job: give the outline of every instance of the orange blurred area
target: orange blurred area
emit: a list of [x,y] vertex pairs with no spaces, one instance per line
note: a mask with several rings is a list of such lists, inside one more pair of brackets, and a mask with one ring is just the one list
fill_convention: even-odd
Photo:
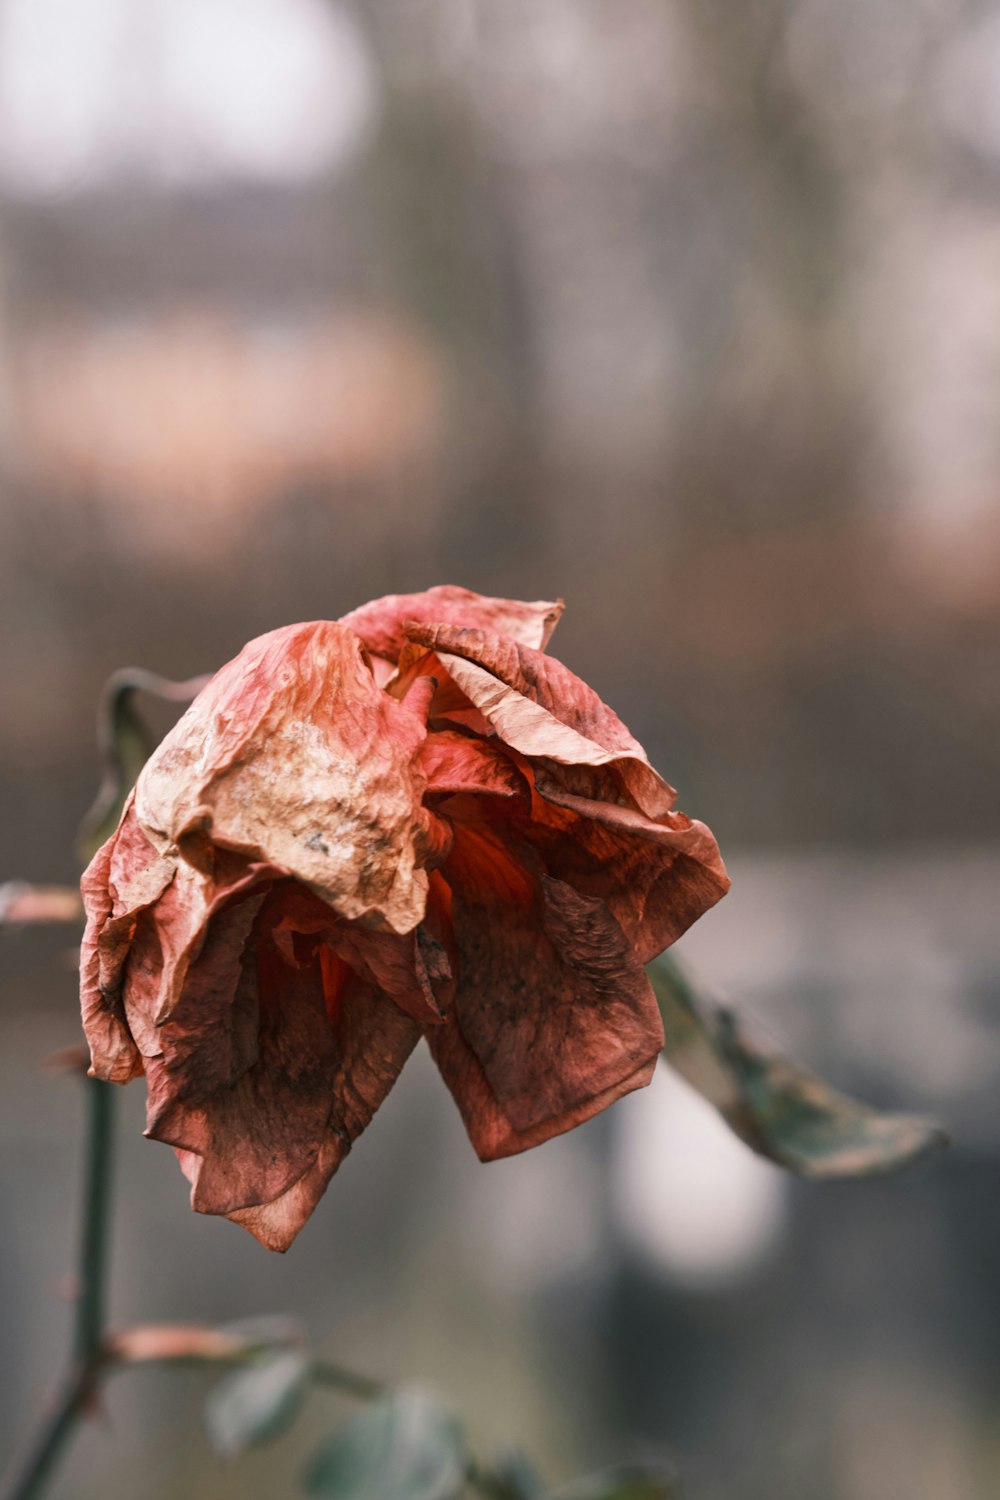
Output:
[[294,487],[357,482],[432,467],[441,444],[446,379],[437,350],[416,328],[382,314],[335,314],[320,308],[299,324],[238,321],[219,307],[181,306],[169,312],[115,322],[63,309],[19,334],[8,351],[7,453],[19,481],[40,492],[86,493],[106,506],[114,524],[127,524],[135,535],[132,545],[193,558],[204,548],[217,553],[235,527],[251,523],[254,508]]

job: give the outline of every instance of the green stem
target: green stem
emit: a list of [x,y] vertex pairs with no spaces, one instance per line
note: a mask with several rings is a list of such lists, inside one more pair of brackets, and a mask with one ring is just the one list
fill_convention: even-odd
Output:
[[79,1297],[76,1311],[72,1363],[55,1396],[52,1406],[23,1456],[12,1467],[0,1492],[3,1500],[33,1500],[40,1495],[63,1450],[92,1397],[102,1364],[103,1312],[110,1202],[113,1107],[112,1085],[87,1078],[87,1123],[83,1202],[83,1221],[79,1255]]
[[85,1084],[88,1100],[87,1144],[85,1165],[84,1214],[80,1247],[80,1291],[76,1312],[75,1337],[75,1358],[78,1366],[85,1367],[99,1359],[104,1328],[104,1308],[111,1198],[114,1097],[112,1085],[88,1077]]
[[[114,1336],[106,1338],[104,1307],[111,1202],[114,1087],[93,1079],[86,1079],[87,1115],[83,1197],[83,1220],[79,1252],[79,1290],[74,1329],[72,1362],[27,1450],[10,1471],[0,1492],[0,1500],[38,1500],[76,1426],[94,1398],[100,1377],[133,1362],[117,1350]],[[312,1383],[363,1401],[379,1398],[386,1390],[382,1383],[325,1360],[314,1360],[309,1368]],[[153,1355],[139,1363],[242,1363],[262,1351],[249,1345],[246,1350],[200,1355],[192,1350],[176,1355]],[[485,1500],[514,1500],[511,1489],[489,1471],[470,1462],[467,1479]]]
[[9,1471],[3,1492],[4,1500],[32,1500],[42,1492],[92,1392],[93,1386],[93,1372],[86,1370],[70,1371],[55,1395],[51,1408],[43,1420],[30,1446]]
[[310,1370],[311,1383],[336,1390],[360,1400],[374,1400],[385,1394],[386,1387],[381,1383],[368,1377],[355,1374],[329,1362],[320,1360],[312,1363]]

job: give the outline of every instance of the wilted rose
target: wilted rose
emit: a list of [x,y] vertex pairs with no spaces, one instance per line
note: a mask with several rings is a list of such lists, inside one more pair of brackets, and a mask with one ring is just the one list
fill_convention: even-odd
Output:
[[580,1123],[650,1079],[664,1036],[644,965],[720,898],[729,885],[714,838],[705,826],[673,811],[674,795],[624,726],[596,694],[544,650],[561,606],[500,600],[445,587],[374,601],[342,619],[289,626],[254,640],[210,681],[143,769],[116,833],[98,852],[84,876],[83,1014],[95,1076],[122,1083],[144,1072],[148,1088],[147,1134],[173,1146],[192,1185],[193,1208],[239,1221],[271,1249],[287,1248],[423,1034],[483,1160],[513,1154]]

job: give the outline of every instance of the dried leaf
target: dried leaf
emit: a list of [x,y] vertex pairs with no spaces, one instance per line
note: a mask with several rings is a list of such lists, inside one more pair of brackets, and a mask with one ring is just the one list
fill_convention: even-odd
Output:
[[306,1330],[296,1319],[280,1315],[262,1315],[216,1326],[193,1324],[140,1324],[109,1332],[105,1345],[111,1358],[119,1362],[136,1363],[179,1360],[216,1361],[222,1362],[242,1359],[270,1351],[305,1348]]
[[241,1357],[249,1349],[247,1340],[225,1329],[195,1324],[141,1324],[114,1331],[107,1336],[106,1347],[111,1358],[122,1363],[138,1363],[179,1360],[229,1360]]
[[917,1116],[883,1113],[836,1091],[811,1072],[784,1056],[744,1018],[694,987],[673,957],[661,956],[648,969],[664,1020],[666,1060],[721,1113],[736,1134],[757,1153],[801,1175],[816,1178],[861,1176],[890,1171],[948,1142],[945,1132],[934,1122]]

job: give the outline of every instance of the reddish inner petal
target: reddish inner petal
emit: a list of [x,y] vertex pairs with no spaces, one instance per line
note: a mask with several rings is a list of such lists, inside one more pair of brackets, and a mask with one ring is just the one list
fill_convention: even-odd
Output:
[[336,1026],[341,1012],[343,988],[351,973],[348,963],[327,946],[323,945],[319,951],[323,989],[327,1012],[332,1025]]
[[502,796],[528,796],[528,783],[510,755],[495,737],[488,740],[451,729],[435,731],[429,734],[421,749],[420,764],[427,777],[427,795],[464,792]]

